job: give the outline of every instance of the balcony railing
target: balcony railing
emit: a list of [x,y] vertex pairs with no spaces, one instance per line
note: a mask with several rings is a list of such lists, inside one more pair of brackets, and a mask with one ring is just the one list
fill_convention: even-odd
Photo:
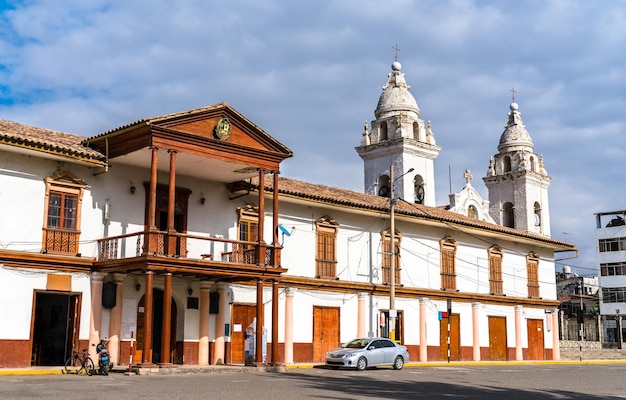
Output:
[[80,233],[79,231],[72,231],[48,228],[44,228],[44,251],[51,253],[60,253],[75,254],[78,252],[78,248]]
[[[98,261],[102,261],[135,257],[146,253],[154,255],[203,260],[255,265],[259,264],[257,255],[259,250],[259,243],[253,242],[227,239],[215,236],[201,236],[177,233],[169,234],[163,231],[143,231],[133,233],[109,237],[98,240]],[[266,244],[263,248],[265,257],[264,265],[272,265],[273,255],[279,257],[280,247],[274,247]],[[153,241],[146,250],[146,243],[151,240]]]

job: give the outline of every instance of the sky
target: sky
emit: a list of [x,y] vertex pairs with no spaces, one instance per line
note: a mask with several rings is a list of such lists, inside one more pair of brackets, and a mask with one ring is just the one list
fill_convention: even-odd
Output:
[[436,204],[449,204],[448,194],[463,189],[465,169],[472,170],[472,184],[486,200],[489,196],[482,180],[502,134],[512,98],[512,88],[526,127],[552,181],[549,191],[552,238],[576,244],[579,258],[557,262],[557,271],[566,264],[581,275],[597,275],[595,213],[626,209],[626,187],[622,174],[626,165],[626,0],[548,0],[412,0],[213,0],[130,0],[0,0],[0,118],[88,137],[145,118],[226,102],[296,154],[282,164],[281,176],[363,192],[363,165],[354,148],[359,146],[365,120],[370,123],[398,47],[398,59],[425,121],[429,121],[441,152],[435,162]]

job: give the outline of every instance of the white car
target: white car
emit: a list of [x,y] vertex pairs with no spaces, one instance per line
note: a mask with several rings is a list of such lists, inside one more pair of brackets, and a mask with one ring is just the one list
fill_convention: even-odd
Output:
[[326,354],[326,365],[334,369],[341,367],[354,368],[359,371],[361,371],[369,367],[373,367],[385,365],[389,365],[398,370],[402,369],[405,363],[409,361],[409,355],[406,347],[398,344],[387,338],[358,338],[348,342]]

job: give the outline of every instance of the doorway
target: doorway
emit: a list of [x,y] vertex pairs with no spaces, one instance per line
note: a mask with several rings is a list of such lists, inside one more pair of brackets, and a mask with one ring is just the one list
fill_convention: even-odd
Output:
[[506,317],[488,316],[489,334],[489,352],[491,361],[505,361],[508,359],[507,354],[507,346],[506,323]]
[[335,348],[339,347],[340,341],[340,333],[339,328],[340,312],[339,308],[314,306],[313,313],[313,362],[324,362],[326,353]]
[[232,327],[241,327],[231,335],[230,362],[233,364],[245,364],[245,338],[246,330],[253,322],[256,315],[256,304],[233,304],[232,313]]
[[[154,288],[153,293],[152,330],[152,344],[151,355],[148,360],[155,364],[161,363],[161,352],[163,317],[163,309],[164,293],[162,289]],[[142,360],[143,352],[143,341],[145,329],[144,324],[145,294],[139,302],[137,312],[137,340],[135,356],[135,360]],[[171,302],[170,344],[169,346],[170,352],[168,359],[171,362],[176,359],[174,352],[176,348],[177,309],[175,300],[172,297]]]
[[[449,357],[450,361],[461,361],[460,340],[460,314],[453,314],[447,317],[442,317],[440,321],[440,360],[448,360],[448,338],[449,340]],[[450,325],[449,328],[449,339],[448,336],[448,321]]]
[[80,309],[80,294],[57,292],[35,291],[34,318],[31,336],[32,340],[32,349],[31,366],[43,366],[64,365],[65,361],[71,354],[73,347],[80,351],[79,344]]
[[543,320],[539,319],[527,319],[528,345],[528,360],[545,360],[544,351],[544,341],[543,324]]

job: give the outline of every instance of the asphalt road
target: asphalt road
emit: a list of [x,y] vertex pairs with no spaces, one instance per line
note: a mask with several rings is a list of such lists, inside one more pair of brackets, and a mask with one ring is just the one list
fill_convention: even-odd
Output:
[[105,376],[41,375],[37,376],[0,376],[0,399],[96,400],[101,399],[220,399],[239,400],[350,399],[438,399],[449,398],[490,400],[545,399],[626,399],[626,365],[533,365],[511,366],[498,366],[444,367],[406,367],[401,371],[386,369],[367,370],[362,372],[318,368],[308,369],[291,369],[285,373],[242,373],[232,372],[184,375],[127,376],[120,374]]

